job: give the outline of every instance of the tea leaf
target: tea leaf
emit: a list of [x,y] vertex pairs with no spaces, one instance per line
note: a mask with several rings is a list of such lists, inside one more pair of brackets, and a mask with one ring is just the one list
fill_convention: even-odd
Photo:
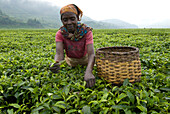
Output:
[[62,97],[58,95],[54,95],[53,94],[52,99],[61,99]]
[[115,86],[112,88],[112,92],[116,91],[118,89],[117,86]]
[[147,108],[142,106],[137,106],[137,108],[138,108],[142,111],[146,113],[147,113]]
[[8,114],[13,114],[13,112],[14,114],[13,109],[9,109],[7,110]]
[[125,79],[123,83],[123,86],[127,86],[129,83],[129,79]]
[[110,93],[104,93],[104,94],[101,99],[101,101],[106,100],[109,94]]
[[65,100],[68,101],[69,100],[73,97],[75,97],[75,95],[71,95]]
[[16,108],[20,108],[20,105],[16,104],[9,104],[9,106],[12,106]]
[[125,114],[132,114],[131,110],[126,109],[124,110]]
[[75,109],[70,109],[72,110],[68,110],[65,114],[69,114],[77,112],[77,110]]
[[133,94],[129,91],[126,92],[126,93],[132,103],[133,104],[134,104],[135,98]]
[[44,108],[43,106],[40,106],[35,108],[30,112],[36,112]]
[[60,107],[58,108],[64,109],[67,107],[61,104],[57,104],[54,106]]
[[55,106],[53,106],[52,109],[59,113],[60,113],[61,109]]
[[83,114],[91,114],[91,112],[90,107],[86,105],[86,107],[85,105],[82,109]]
[[56,102],[54,106],[56,106],[60,108],[65,109],[66,107],[65,102],[63,101],[58,101],[57,104]]
[[168,91],[169,93],[170,89],[170,88],[160,88],[160,90]]
[[65,86],[64,91],[67,96],[70,90],[70,86]]
[[91,101],[87,104],[92,104],[93,103],[95,105],[99,103],[98,101]]
[[116,101],[117,103],[128,95],[124,94],[126,93],[121,93],[118,97],[117,99],[116,97]]
[[30,90],[33,94],[34,89],[32,88],[28,88],[28,90]]

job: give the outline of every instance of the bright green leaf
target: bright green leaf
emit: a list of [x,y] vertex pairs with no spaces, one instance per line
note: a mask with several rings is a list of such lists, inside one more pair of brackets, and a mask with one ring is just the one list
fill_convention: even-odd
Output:
[[137,108],[138,108],[142,111],[146,113],[147,113],[147,108],[142,106],[137,106]]
[[35,108],[30,112],[36,112],[44,108],[43,106],[40,106]]
[[75,97],[75,95],[71,95],[65,100],[68,101],[69,100],[73,97]]
[[58,108],[64,109],[67,107],[61,104],[57,104],[54,106],[60,107]]
[[112,88],[112,92],[116,91],[118,88],[119,87],[115,86]]
[[72,110],[68,110],[65,114],[71,114],[77,112],[77,110],[75,109],[70,109]]
[[101,99],[102,100],[106,100],[109,94],[110,93],[104,93],[104,94]]
[[16,108],[20,108],[20,105],[16,104],[9,104],[9,106],[12,106]]
[[128,95],[124,94],[126,93],[121,93],[118,97],[117,99],[116,97],[116,101],[117,103]]
[[92,104],[93,103],[95,105],[99,103],[98,101],[91,101],[87,104]]
[[28,90],[30,90],[33,94],[34,89],[32,88],[28,88]]

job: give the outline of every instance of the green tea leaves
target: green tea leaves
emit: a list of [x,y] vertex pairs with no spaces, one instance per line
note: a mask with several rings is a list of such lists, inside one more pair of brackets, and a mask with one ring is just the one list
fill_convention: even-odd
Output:
[[[114,29],[93,30],[93,37],[95,50],[102,47],[123,46],[133,46],[139,48],[139,58],[140,56],[142,74],[140,82],[132,83],[130,79],[124,79],[124,80],[122,85],[116,85],[109,83],[101,77],[98,76],[97,67],[95,63],[92,72],[96,79],[95,87],[90,88],[86,88],[86,81],[83,80],[87,66],[83,66],[79,65],[73,68],[66,64],[66,60],[60,61],[60,72],[56,73],[52,73],[49,69],[49,63],[55,63],[54,58],[56,52],[55,35],[57,31],[55,30],[23,30],[0,30],[0,85],[0,113],[4,113],[15,114],[19,113],[44,114],[67,114],[78,113],[82,114],[84,113],[91,114],[89,113],[98,114],[132,114],[137,113],[144,114],[148,113],[153,114],[165,114],[169,112],[170,88],[169,66],[170,56],[169,52],[170,36],[170,29]],[[105,55],[101,58],[104,59]],[[113,57],[115,55],[109,55]],[[112,69],[113,73],[114,69]]]

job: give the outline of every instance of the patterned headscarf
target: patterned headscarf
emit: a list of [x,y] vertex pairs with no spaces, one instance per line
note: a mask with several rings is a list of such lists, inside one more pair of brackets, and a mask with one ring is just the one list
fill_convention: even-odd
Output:
[[64,38],[65,38],[69,39],[73,41],[78,41],[84,37],[84,35],[90,31],[92,31],[92,28],[87,26],[88,25],[78,22],[77,25],[77,29],[74,34],[68,32],[68,31],[63,25],[60,29],[62,34]]
[[60,15],[61,15],[66,12],[72,12],[78,16],[78,21],[80,21],[83,15],[83,13],[79,7],[74,4],[70,4],[68,5],[67,5],[61,8],[60,11]]

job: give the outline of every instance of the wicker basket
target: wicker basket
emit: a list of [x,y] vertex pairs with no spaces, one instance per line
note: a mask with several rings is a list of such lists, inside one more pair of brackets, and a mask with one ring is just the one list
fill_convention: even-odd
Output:
[[139,56],[139,49],[135,47],[125,47],[117,46],[115,47],[108,47],[100,48],[96,50],[96,60],[98,75],[99,77],[103,77],[106,80],[111,83],[118,85],[122,84],[125,81],[123,80],[128,78],[131,83],[135,82],[140,81],[141,75],[141,64]]

